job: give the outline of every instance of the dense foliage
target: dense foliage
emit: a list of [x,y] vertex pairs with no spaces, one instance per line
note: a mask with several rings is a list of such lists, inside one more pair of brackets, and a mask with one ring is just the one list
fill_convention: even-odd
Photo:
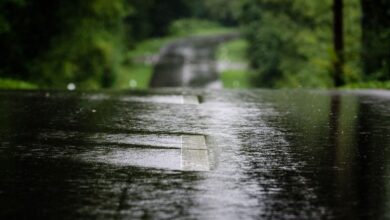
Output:
[[364,69],[367,74],[365,78],[367,80],[390,80],[390,1],[386,0],[376,0],[375,2],[368,0],[361,0],[362,4],[363,18],[362,17],[363,35],[363,57]]
[[[249,56],[251,65],[254,69],[253,80],[257,86],[268,87],[329,87],[333,85],[332,79],[333,69],[332,63],[336,58],[332,43],[332,0],[319,1],[293,0],[258,0],[256,1],[248,1],[244,7],[243,20],[245,27],[245,33],[250,45]],[[349,82],[359,80],[361,76],[360,67],[360,42],[361,34],[359,0],[351,0],[345,3],[345,24],[345,52],[346,62],[344,66],[344,81]]]
[[[390,81],[390,4],[388,0],[371,1],[367,0],[337,0],[343,3],[343,49],[337,52],[334,41],[334,11],[332,7],[336,0],[311,1],[303,0],[166,0],[82,0],[33,0],[1,0],[0,5],[0,79],[7,83],[24,85],[23,80],[41,87],[65,88],[67,84],[74,83],[79,88],[94,88],[111,87],[124,78],[119,76],[135,66],[130,55],[138,52],[140,43],[146,39],[169,35],[182,36],[196,29],[212,29],[221,24],[228,26],[241,25],[248,47],[247,58],[251,67],[250,81],[256,87],[334,87],[334,76],[340,74],[342,83],[354,85],[363,85],[368,80],[370,85],[380,85],[379,81]],[[341,64],[341,70],[337,69],[335,63]]]
[[82,87],[93,88],[102,86],[107,88],[113,82],[115,74],[121,62],[125,27],[121,21],[130,11],[124,0],[107,1],[103,0],[90,0],[82,1],[74,0],[60,1],[38,0],[31,1],[17,0],[1,1],[0,11],[3,16],[3,28],[0,35],[1,60],[0,67],[1,74],[30,80],[39,84],[60,87],[70,82],[78,82]]
[[0,78],[12,78],[30,81],[45,87],[63,88],[69,83],[73,83],[82,88],[91,88],[110,87],[114,82],[120,68],[125,64],[127,51],[132,48],[139,41],[152,36],[160,36],[168,33],[168,26],[173,20],[190,14],[190,4],[184,0],[170,0],[166,1],[150,0],[136,0],[132,1],[120,0],[109,1],[105,0],[58,0],[54,1],[48,0],[2,0],[0,6]]

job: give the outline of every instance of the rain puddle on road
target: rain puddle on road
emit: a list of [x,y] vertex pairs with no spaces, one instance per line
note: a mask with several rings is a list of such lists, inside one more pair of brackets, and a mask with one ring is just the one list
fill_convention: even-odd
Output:
[[146,218],[213,219],[342,219],[385,219],[390,217],[390,187],[390,96],[388,92],[370,92],[283,90],[223,91],[203,90],[162,89],[149,92],[68,93],[64,92],[0,92],[0,193],[0,217],[5,219],[33,217],[42,218],[73,218],[133,219]]

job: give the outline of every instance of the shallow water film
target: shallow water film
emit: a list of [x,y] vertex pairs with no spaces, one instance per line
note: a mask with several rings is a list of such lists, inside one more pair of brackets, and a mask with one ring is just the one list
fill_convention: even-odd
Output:
[[157,89],[146,92],[108,92],[0,91],[0,219],[41,219],[45,218],[58,219],[250,219],[390,219],[390,93],[382,91],[353,91],[267,90],[233,91],[166,89]]

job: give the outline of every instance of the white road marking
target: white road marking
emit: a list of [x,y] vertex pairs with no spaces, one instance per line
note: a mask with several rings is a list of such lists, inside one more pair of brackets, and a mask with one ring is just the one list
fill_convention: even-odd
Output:
[[204,136],[200,135],[182,135],[181,138],[181,169],[185,171],[209,171],[210,169],[208,150],[206,145]]

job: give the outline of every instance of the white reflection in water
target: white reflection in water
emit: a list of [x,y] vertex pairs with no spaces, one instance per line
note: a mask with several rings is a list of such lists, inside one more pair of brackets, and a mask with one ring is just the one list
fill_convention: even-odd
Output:
[[[206,133],[210,134],[209,141],[213,143],[217,156],[215,169],[208,173],[204,173],[204,179],[199,182],[198,189],[202,192],[196,195],[198,207],[191,211],[194,215],[207,219],[221,219],[258,218],[279,201],[272,199],[274,195],[284,190],[283,184],[279,184],[281,177],[270,172],[283,169],[283,172],[293,172],[302,165],[292,160],[292,156],[288,148],[289,144],[284,137],[284,133],[278,130],[267,122],[266,118],[278,116],[278,112],[266,103],[237,102],[237,103],[214,99],[210,101],[206,99],[200,107],[207,125]],[[306,199],[314,198],[313,189],[305,184],[306,180],[303,176],[297,174],[294,178],[305,189],[304,195]],[[241,97],[232,97],[239,101]]]
[[[92,143],[105,143],[96,147],[87,153],[81,155],[82,160],[106,163],[121,166],[132,166],[150,168],[178,170],[193,171],[209,171],[210,167],[207,147],[205,146],[203,136],[185,136],[185,140],[183,143],[183,136],[155,135],[140,135],[134,134],[130,135],[118,134],[97,134],[84,139]],[[129,146],[119,146],[116,144],[126,144]],[[104,144],[110,144],[105,147]]]
[[96,133],[70,132],[57,131],[57,132],[48,131],[42,133],[38,135],[38,139],[43,140],[53,139],[65,141],[70,140],[81,140],[84,142],[91,144],[103,144],[107,145],[110,144],[115,145],[117,144],[147,147],[170,148],[181,148],[181,139],[180,135],[154,134],[127,134],[121,133],[117,134],[101,133]]
[[85,94],[80,97],[83,99],[98,101],[111,100],[117,100],[125,102],[130,102],[151,103],[165,103],[178,104],[182,104],[181,99],[182,101],[182,96],[180,95],[146,95],[144,96],[130,95],[112,96],[105,94]]
[[[209,125],[209,132],[214,134],[213,142],[218,145],[218,155],[216,168],[211,175],[205,174],[207,178],[200,182],[199,187],[202,191],[196,198],[201,208],[193,210],[194,214],[206,219],[237,219],[243,216],[247,216],[246,211],[248,207],[257,207],[255,213],[260,213],[262,208],[259,204],[258,199],[251,196],[261,191],[257,183],[245,181],[246,177],[244,164],[247,159],[240,154],[240,150],[242,144],[237,136],[239,126],[243,121],[243,109],[236,106],[234,104],[221,102],[210,102],[204,104],[202,109],[204,114],[208,116],[207,121]],[[255,210],[251,210],[252,214]]]
[[128,102],[138,102],[163,103],[182,104],[182,96],[180,95],[154,95],[152,96],[125,96],[117,98],[121,101]]
[[96,143],[100,143],[123,144],[135,145],[146,146],[150,146],[172,148],[181,148],[181,141],[180,136],[174,135],[167,135],[145,134],[107,134],[101,133],[103,134],[98,134],[90,136],[86,139],[89,141]]
[[108,152],[102,151],[92,151],[85,154],[81,155],[81,158],[86,161],[94,162],[105,163],[118,166],[131,166],[162,169],[179,170],[181,169],[181,155],[180,149],[150,149],[130,148],[128,149],[114,149]]

